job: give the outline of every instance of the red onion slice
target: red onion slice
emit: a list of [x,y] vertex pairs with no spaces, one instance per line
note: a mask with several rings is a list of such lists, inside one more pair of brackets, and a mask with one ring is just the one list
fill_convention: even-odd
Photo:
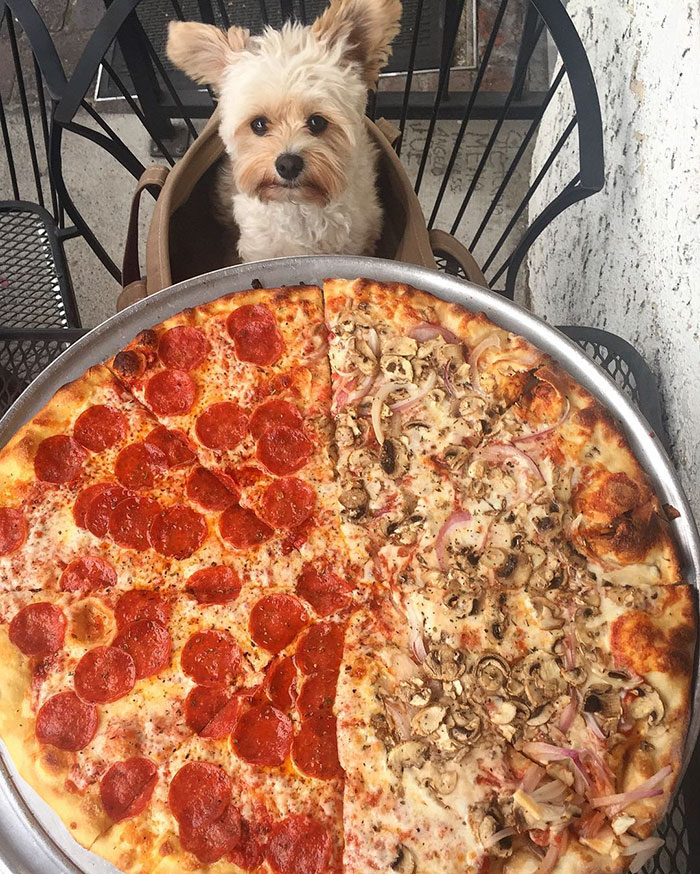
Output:
[[634,789],[624,793],[598,797],[591,802],[594,808],[609,807],[608,816],[614,816],[636,801],[643,800],[663,794],[663,790],[657,787],[674,771],[670,764],[660,769],[657,773]]
[[479,359],[485,350],[493,346],[501,347],[501,342],[500,337],[496,334],[491,334],[475,346],[468,358],[468,362],[470,370],[470,379],[472,387],[478,394],[483,395],[484,393],[480,385],[478,369],[478,365]]
[[440,569],[444,572],[446,569],[446,562],[444,550],[444,542],[446,537],[455,529],[471,521],[472,517],[470,511],[457,511],[450,516],[441,527],[438,533],[435,543],[435,549]]
[[572,695],[571,700],[560,716],[558,728],[564,733],[568,732],[577,714],[578,708],[578,700],[575,691]]
[[544,775],[544,771],[539,765],[532,763],[524,774],[519,788],[525,793],[530,794],[537,786]]
[[544,477],[540,469],[534,460],[526,453],[512,444],[508,443],[494,443],[486,446],[479,450],[480,456],[487,460],[500,464],[510,461],[516,464],[527,467],[535,479],[541,482],[545,481]]
[[593,714],[584,712],[583,717],[590,731],[597,740],[605,741],[605,737]]
[[512,827],[507,827],[496,832],[492,836],[482,843],[483,848],[487,850],[499,843],[499,842],[505,838],[516,834],[516,829]]
[[553,837],[546,854],[542,860],[541,864],[533,874],[550,874],[555,868],[561,856],[565,853],[568,846],[568,830],[565,829],[560,836]]
[[655,837],[645,839],[635,842],[622,849],[621,854],[626,856],[633,855],[634,857],[630,864],[629,870],[630,874],[637,874],[665,843],[663,839]]
[[353,404],[363,399],[370,391],[374,382],[376,374],[376,371],[365,377],[355,389],[347,396],[346,404]]
[[390,405],[390,409],[395,412],[400,412],[405,410],[424,398],[434,387],[437,380],[437,374],[432,370],[426,381],[422,387],[417,387],[412,384],[411,385],[418,390],[407,398]]
[[516,444],[525,443],[531,441],[536,441],[541,439],[558,429],[568,418],[571,409],[569,400],[565,397],[565,408],[563,413],[557,422],[539,431],[526,435],[514,438],[513,443]]
[[410,720],[405,710],[394,700],[388,699],[384,701],[385,708],[393,723],[397,734],[401,741],[407,741],[411,736],[411,727]]
[[453,344],[460,344],[459,338],[449,330],[438,324],[423,322],[416,325],[408,332],[408,336],[417,341],[422,342],[430,340],[440,336],[448,343]]

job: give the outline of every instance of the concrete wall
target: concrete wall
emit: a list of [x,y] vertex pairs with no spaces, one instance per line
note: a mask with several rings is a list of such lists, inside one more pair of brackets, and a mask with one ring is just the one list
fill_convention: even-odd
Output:
[[[674,457],[696,515],[700,519],[700,0],[570,0],[567,7],[587,50],[599,91],[604,127],[606,184],[603,192],[566,211],[542,236],[530,253],[529,264],[532,308],[551,322],[598,326],[626,338],[642,353],[659,378]],[[535,149],[532,172],[533,178],[571,114],[570,95],[563,94],[545,120]],[[574,173],[577,143],[573,143],[555,175],[548,179],[531,206],[535,216]]]

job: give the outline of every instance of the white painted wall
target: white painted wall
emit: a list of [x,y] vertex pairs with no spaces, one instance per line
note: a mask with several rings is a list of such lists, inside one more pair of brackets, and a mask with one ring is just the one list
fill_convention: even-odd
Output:
[[[700,0],[572,0],[566,5],[587,51],[599,91],[604,127],[606,182],[603,192],[564,212],[532,248],[529,263],[532,308],[551,322],[598,326],[626,338],[642,353],[659,378],[675,460],[696,515],[700,520]],[[532,173],[533,178],[563,128],[562,118],[570,119],[569,95],[563,95],[544,121],[535,150]],[[532,203],[531,216],[535,216],[573,174],[575,142],[556,177],[548,180]]]

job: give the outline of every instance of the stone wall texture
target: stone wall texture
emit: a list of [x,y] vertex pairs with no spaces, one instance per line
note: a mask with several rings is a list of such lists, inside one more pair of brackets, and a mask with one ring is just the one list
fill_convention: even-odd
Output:
[[[604,129],[606,180],[604,191],[564,212],[541,236],[529,256],[531,307],[554,324],[596,325],[626,338],[641,352],[659,378],[674,459],[698,521],[700,517],[700,0],[570,0],[567,7],[587,51],[599,91]],[[535,149],[532,171],[533,179],[571,115],[570,94],[562,93],[544,119]],[[578,144],[573,141],[530,205],[533,218],[575,173]]]

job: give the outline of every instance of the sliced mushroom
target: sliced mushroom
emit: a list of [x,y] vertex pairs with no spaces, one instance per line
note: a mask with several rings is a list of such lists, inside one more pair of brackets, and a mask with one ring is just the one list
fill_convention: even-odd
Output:
[[410,362],[407,358],[394,355],[382,355],[380,362],[380,366],[383,372],[388,379],[393,382],[412,383],[414,378],[413,368]]
[[458,776],[455,770],[449,770],[445,769],[441,770],[434,769],[427,781],[427,783],[438,795],[443,796],[451,794],[455,790],[458,780]]
[[536,706],[552,700],[564,692],[567,686],[566,682],[562,676],[559,664],[553,654],[537,651],[527,656],[521,663],[520,672],[527,696],[532,705]]
[[388,355],[396,355],[406,357],[412,357],[416,355],[418,349],[418,345],[416,340],[407,336],[391,336],[382,341],[382,352]]
[[536,727],[546,724],[550,719],[554,711],[554,705],[551,703],[546,703],[535,708],[527,722],[527,726]]
[[580,643],[584,646],[590,648],[597,647],[601,632],[601,628],[595,621],[600,612],[592,605],[585,605],[577,609],[574,618],[575,634]]
[[481,735],[482,726],[480,717],[468,708],[462,708],[452,711],[451,716],[454,723],[449,732],[453,740],[460,745],[471,744]]
[[352,521],[361,518],[366,511],[369,498],[365,488],[361,485],[357,484],[345,490],[340,494],[339,499],[340,503],[345,507],[348,516]]
[[465,668],[461,653],[447,644],[440,644],[430,650],[422,666],[425,672],[433,679],[450,682],[459,678],[463,673]]
[[604,720],[620,719],[622,711],[622,706],[619,691],[606,684],[592,684],[586,690],[584,694],[583,707],[583,711],[587,713],[595,714]]
[[434,704],[424,708],[416,713],[411,722],[412,729],[418,736],[425,737],[436,731],[441,724],[446,714],[446,708],[441,705]]
[[540,626],[546,630],[551,630],[561,628],[564,624],[564,619],[561,615],[559,608],[550,600],[541,596],[537,596],[532,598],[533,605],[540,619]]
[[453,470],[458,470],[462,468],[469,457],[469,451],[465,446],[449,445],[444,452],[443,458],[447,466]]
[[476,681],[487,693],[494,694],[503,688],[509,676],[509,665],[501,656],[495,653],[486,653],[479,659],[474,667],[474,676]]
[[399,874],[416,874],[417,866],[415,856],[411,850],[403,844],[399,844],[396,857],[391,864],[391,869]]
[[[496,833],[502,830],[502,826],[493,814],[489,813],[483,819],[479,827],[479,838],[482,844],[487,845]],[[512,838],[507,836],[489,846],[488,855],[504,858],[509,857],[512,853]]]
[[583,685],[587,679],[587,672],[585,668],[581,666],[575,666],[577,667],[567,668],[561,667],[561,675],[567,683],[576,687]]
[[383,441],[380,453],[380,464],[385,473],[395,477],[402,476],[406,471],[408,467],[408,452],[400,440],[393,438],[388,438]]
[[389,766],[393,773],[399,776],[405,768],[415,767],[420,768],[426,759],[429,747],[426,742],[418,740],[410,740],[397,745],[389,752],[388,759]]
[[664,718],[665,710],[663,702],[659,694],[651,685],[644,683],[635,690],[637,694],[632,700],[629,706],[629,714],[634,719],[647,719],[650,726],[658,725]]

